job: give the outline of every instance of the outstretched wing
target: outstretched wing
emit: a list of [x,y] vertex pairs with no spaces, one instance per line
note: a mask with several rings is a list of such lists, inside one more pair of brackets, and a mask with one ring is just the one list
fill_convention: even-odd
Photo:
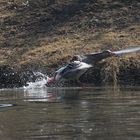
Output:
[[82,55],[75,55],[72,60],[76,59],[87,64],[94,65],[96,62],[101,61],[101,60],[112,56],[114,54],[109,50],[108,50],[101,52],[97,53],[93,53]]

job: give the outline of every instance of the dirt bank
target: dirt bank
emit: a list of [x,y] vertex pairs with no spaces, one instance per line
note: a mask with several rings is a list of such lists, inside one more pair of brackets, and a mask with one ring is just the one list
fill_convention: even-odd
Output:
[[[64,65],[76,54],[83,54],[92,52],[96,52],[108,49],[113,50],[120,50],[132,46],[140,46],[140,9],[139,11],[140,4],[139,0],[93,0],[95,1],[89,0],[40,0],[1,0],[0,5],[0,67],[7,66],[17,71],[27,70],[32,71],[36,71],[38,70],[50,74],[54,72],[57,68]],[[117,59],[107,59],[103,64],[103,62],[89,72],[86,76],[92,74],[92,78],[88,78],[87,81],[94,83],[97,77],[99,83],[111,83],[117,81],[117,83],[122,84],[126,83],[129,84],[139,84],[140,63],[139,54],[134,54]],[[3,71],[1,71],[1,78],[3,74]],[[99,72],[95,72],[99,69]]]

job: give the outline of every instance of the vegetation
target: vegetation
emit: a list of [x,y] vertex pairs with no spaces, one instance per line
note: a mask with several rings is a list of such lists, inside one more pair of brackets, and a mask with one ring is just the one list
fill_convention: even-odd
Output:
[[[0,3],[0,43],[0,66],[7,65],[9,67],[13,67],[16,71],[27,70],[39,70],[51,73],[59,67],[66,64],[75,54],[81,54],[100,51],[108,49],[113,50],[120,50],[132,46],[136,46],[140,45],[140,26],[139,22],[140,16],[140,12],[139,8],[140,4],[139,0],[75,0],[1,0]],[[120,83],[128,83],[127,79],[130,78],[133,84],[134,83],[140,84],[140,80],[138,76],[140,77],[140,55],[134,54],[117,59],[108,59],[102,62],[87,75],[92,74],[92,78],[88,78],[87,82],[93,82],[98,76],[99,80],[99,83],[103,83],[120,81]]]

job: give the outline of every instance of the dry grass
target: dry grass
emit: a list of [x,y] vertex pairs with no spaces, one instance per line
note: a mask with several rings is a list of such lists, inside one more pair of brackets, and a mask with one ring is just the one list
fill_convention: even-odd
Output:
[[[52,71],[68,62],[71,57],[76,54],[81,54],[100,51],[108,49],[113,50],[118,50],[126,48],[130,46],[136,46],[140,45],[140,32],[139,17],[140,13],[139,6],[140,4],[138,0],[132,1],[128,1],[124,2],[116,0],[115,1],[105,0],[97,0],[93,2],[86,1],[70,0],[69,1],[63,0],[56,0],[54,4],[53,1],[34,0],[30,0],[28,5],[23,5],[27,0],[2,0],[0,3],[0,23],[1,27],[0,32],[0,65],[7,64],[17,67],[21,67],[23,66],[30,67],[35,66],[40,68],[43,67]],[[138,56],[129,56],[120,60],[116,59],[110,59],[105,62],[101,71],[102,71],[102,79],[104,82],[111,81],[117,84],[119,74],[121,69],[127,69],[127,67],[122,67],[126,64],[124,62],[133,63],[138,62]],[[133,61],[131,62],[131,58]]]

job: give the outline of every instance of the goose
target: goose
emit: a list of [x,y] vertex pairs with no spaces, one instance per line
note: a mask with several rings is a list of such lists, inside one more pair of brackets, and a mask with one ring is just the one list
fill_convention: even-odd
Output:
[[77,55],[73,56],[73,57],[70,61],[70,63],[63,67],[57,70],[52,77],[48,77],[47,84],[51,84],[55,82],[58,82],[62,80],[69,80],[74,79],[72,80],[77,80],[78,83],[81,83],[79,79],[87,70],[94,66],[97,62],[102,60],[103,59],[114,56],[117,57],[119,57],[125,54],[131,53],[134,52],[140,52],[140,47],[136,47],[138,46],[134,47],[133,47],[126,49],[118,51],[112,51],[108,50],[101,52],[97,53],[93,53],[82,55]]
[[79,79],[86,71],[92,67],[93,67],[94,63],[108,57],[110,57],[116,54],[114,54],[114,53],[109,50],[105,51],[104,51],[100,53],[90,54],[85,55],[81,56],[80,55],[74,56],[70,62],[70,63],[63,67],[62,67],[55,72],[53,76],[49,78],[48,76],[47,84],[49,85],[53,83],[57,83],[62,80],[76,80],[78,84],[79,83],[81,84],[80,80]]

